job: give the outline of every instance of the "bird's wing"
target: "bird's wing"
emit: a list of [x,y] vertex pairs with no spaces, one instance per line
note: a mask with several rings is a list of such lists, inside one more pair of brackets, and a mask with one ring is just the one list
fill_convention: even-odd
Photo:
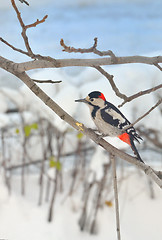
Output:
[[120,111],[112,104],[107,102],[106,107],[101,110],[101,114],[104,120],[110,124],[114,126],[120,128],[118,129],[123,129],[125,127],[130,125],[130,123]]
[[[106,107],[101,110],[101,113],[102,117],[105,121],[113,126],[118,128],[122,130],[123,129],[131,124],[126,118],[120,111],[118,108],[117,108],[112,104],[108,102],[107,101]],[[129,127],[131,128],[127,128],[126,131],[128,134],[132,135],[135,140],[139,142],[138,138],[139,139],[141,139],[141,140],[143,139],[139,136],[134,128],[135,127]]]

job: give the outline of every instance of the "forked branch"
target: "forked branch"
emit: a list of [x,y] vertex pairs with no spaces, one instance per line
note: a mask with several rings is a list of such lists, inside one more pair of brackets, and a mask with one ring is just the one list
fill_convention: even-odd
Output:
[[[21,34],[23,38],[27,51],[27,53],[25,52],[20,51],[17,49],[17,51],[18,51],[27,55],[31,57],[31,58],[35,58],[35,56],[30,46],[29,41],[27,36],[26,31],[28,28],[35,27],[39,24],[45,22],[46,18],[47,20],[48,15],[47,15],[40,20],[38,20],[31,24],[27,25],[25,25],[21,16],[21,14],[18,9],[15,3],[15,0],[11,0],[12,5],[17,15],[17,17],[22,29],[22,33]],[[13,48],[13,46],[12,45],[8,43],[7,45]],[[25,3],[27,4],[26,0]],[[4,43],[6,42],[4,41],[3,41]],[[16,50],[16,49],[13,49],[15,50]]]
[[131,124],[123,129],[123,132],[127,131],[125,130],[133,126],[144,118],[148,115],[156,108],[162,103],[162,98],[160,99],[159,99],[157,103],[152,107],[144,114]]
[[[124,99],[123,103],[119,105],[119,107],[123,106],[126,103],[131,101],[136,98],[146,94],[148,94],[161,88],[162,88],[162,84],[159,85],[155,87],[148,89],[144,91],[141,91],[129,97],[124,94],[120,92],[115,83],[113,79],[113,77],[115,76],[111,75],[100,66],[95,66],[94,64],[94,68],[96,69],[109,80],[111,86],[117,96],[123,99]],[[114,54],[113,52],[109,50],[107,51],[99,51],[97,48],[97,38],[94,38],[94,43],[92,47],[88,48],[76,48],[68,46],[65,44],[63,39],[61,39],[60,43],[63,48],[64,48],[63,51],[70,53],[74,52],[75,53],[94,53],[100,56],[104,56],[108,55],[111,56],[112,60],[112,63],[116,64],[118,63],[118,59]],[[154,63],[152,64],[159,68],[158,69],[162,70],[161,66],[157,63]]]
[[117,96],[125,100],[127,100],[128,97],[124,94],[121,93],[117,87],[113,79],[114,77],[115,76],[111,75],[102,68],[99,66],[94,66],[95,70],[96,69],[103,75],[108,79],[111,86]]
[[97,49],[97,45],[98,41],[97,37],[94,38],[94,43],[92,47],[88,48],[76,48],[68,46],[65,44],[63,39],[60,40],[60,45],[64,48],[63,51],[70,53],[92,53],[96,54],[100,56],[110,56],[112,58],[112,62],[115,63],[117,63],[116,57],[114,53],[110,50],[106,51],[100,51]]
[[119,107],[123,106],[126,103],[132,101],[132,100],[144,95],[145,95],[160,89],[161,87],[162,89],[162,84],[156,86],[152,88],[142,91],[139,92],[129,97],[124,94],[120,92],[115,83],[113,79],[114,77],[115,76],[111,75],[101,67],[99,66],[94,66],[95,70],[96,69],[103,75],[107,78],[110,84],[116,95],[122,99],[124,99],[123,103],[118,106]]
[[123,103],[118,106],[121,107],[126,103],[132,101],[132,100],[144,95],[145,95],[160,89],[161,87],[162,89],[162,84],[161,84],[159,85],[158,85],[152,88],[142,91],[139,92],[131,96],[126,98],[123,102]]

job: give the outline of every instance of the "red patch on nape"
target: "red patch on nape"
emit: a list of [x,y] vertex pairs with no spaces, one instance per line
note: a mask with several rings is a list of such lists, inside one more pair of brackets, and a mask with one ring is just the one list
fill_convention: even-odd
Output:
[[130,138],[129,134],[127,133],[123,133],[123,134],[118,136],[119,138],[119,139],[128,144],[131,145]]
[[98,97],[105,101],[106,100],[104,94],[102,92],[101,95]]

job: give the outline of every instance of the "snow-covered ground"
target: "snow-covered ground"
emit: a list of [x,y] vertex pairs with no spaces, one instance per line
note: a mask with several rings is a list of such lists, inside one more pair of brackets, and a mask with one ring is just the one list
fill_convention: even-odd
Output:
[[[111,49],[118,56],[135,55],[143,55],[154,56],[162,54],[162,17],[161,13],[162,5],[161,0],[131,0],[76,0],[63,0],[57,1],[49,0],[35,1],[29,0],[30,7],[19,3],[25,23],[30,23],[48,14],[46,22],[27,32],[34,52],[58,58],[78,57],[82,58],[97,57],[91,54],[84,55],[68,54],[63,52],[59,42],[62,37],[67,45],[86,48],[92,46],[94,37],[98,37],[98,49],[103,50]],[[19,176],[13,176],[12,193],[9,197],[2,175],[0,181],[0,239],[16,240],[35,239],[51,239],[64,240],[68,238],[79,240],[83,238],[87,240],[92,238],[88,232],[80,232],[78,222],[82,206],[81,196],[76,194],[63,203],[64,195],[57,196],[54,219],[53,223],[47,223],[47,203],[38,208],[36,195],[38,176],[33,174],[28,177],[27,192],[26,197],[21,197],[19,193]],[[131,177],[123,182],[120,189],[120,206],[122,239],[127,240],[145,239],[150,240],[154,239],[161,240],[162,236],[161,224],[162,220],[162,194],[157,186],[154,186],[155,194],[155,199],[150,199],[148,191],[146,176],[133,173]],[[82,104],[75,103],[74,100],[85,96],[93,90],[98,90],[104,93],[108,101],[113,102],[116,106],[122,102],[113,92],[106,79],[93,69],[78,68],[30,71],[30,77],[38,79],[44,79],[63,80],[61,84],[57,85],[39,84],[46,92],[70,114],[91,128],[93,123],[90,118],[88,108]],[[46,118],[60,130],[64,130],[68,127],[43,104],[16,78],[0,69],[0,127],[18,123],[18,119],[5,114],[9,104],[17,106],[22,110],[31,110],[25,116],[27,124],[35,121],[35,113]],[[161,83],[161,72],[153,66],[147,66],[140,64],[112,66],[104,67],[110,74],[114,75],[114,80],[121,91],[130,96],[138,91],[152,87]],[[14,12],[11,8],[10,0],[0,0],[0,35],[18,48],[25,48],[20,35],[20,29]],[[116,238],[114,207],[105,206],[99,213],[97,218],[98,234],[93,238],[100,239],[112,239]],[[155,94],[138,98],[120,109],[132,122],[153,106],[157,100]],[[141,122],[147,127],[153,127],[157,129],[162,129],[161,113],[156,109]],[[30,60],[26,57],[13,51],[0,42],[0,54],[5,57],[18,62]],[[98,170],[98,175],[102,167],[99,161],[92,158],[91,169]],[[146,161],[153,166],[151,159],[156,157],[147,152],[144,156]],[[125,144],[111,138],[109,141],[116,146],[124,148]],[[31,154],[37,159],[40,146],[36,150],[36,146]],[[13,154],[20,149],[16,144]]]
[[[0,238],[17,240],[21,239],[25,240],[32,239],[57,239],[61,240],[70,239],[75,239],[79,240],[84,239],[88,240],[93,239],[99,240],[100,239],[116,239],[115,222],[115,216],[114,201],[112,206],[109,207],[106,205],[100,210],[97,219],[97,235],[91,235],[85,231],[84,232],[80,231],[78,223],[80,217],[82,204],[81,197],[78,193],[71,197],[67,198],[65,202],[63,200],[65,196],[61,195],[61,194],[57,196],[57,201],[54,208],[54,219],[52,223],[48,223],[47,218],[48,206],[46,202],[41,206],[37,206],[37,201],[35,197],[38,184],[38,176],[31,176],[27,178],[27,192],[26,197],[20,196],[19,191],[20,178],[13,178],[13,183],[15,190],[13,191],[11,196],[9,196],[6,188],[3,184],[2,178],[0,181],[0,187],[1,191],[0,198]],[[125,180],[122,184],[119,193],[121,224],[121,233],[122,239],[127,240],[131,239],[134,240],[141,240],[145,239],[150,240],[161,240],[162,235],[161,224],[161,218],[162,206],[161,201],[162,197],[161,190],[156,186],[154,186],[155,195],[155,199],[150,199],[146,177],[138,173],[133,173],[132,176]]]

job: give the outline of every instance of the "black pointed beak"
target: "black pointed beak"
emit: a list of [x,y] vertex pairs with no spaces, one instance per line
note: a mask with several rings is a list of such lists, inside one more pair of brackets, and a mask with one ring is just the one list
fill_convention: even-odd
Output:
[[80,102],[87,103],[89,102],[85,99],[77,99],[79,100],[75,100],[75,102]]

